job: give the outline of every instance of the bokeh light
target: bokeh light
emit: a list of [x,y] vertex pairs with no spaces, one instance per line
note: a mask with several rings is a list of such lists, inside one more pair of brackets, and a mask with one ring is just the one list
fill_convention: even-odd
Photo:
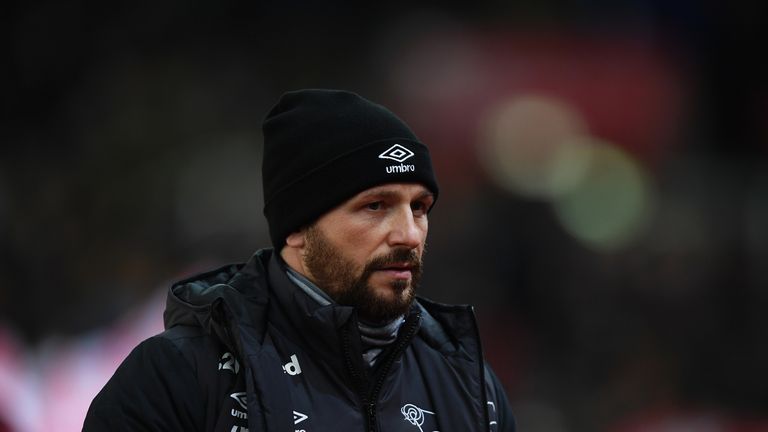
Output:
[[499,185],[513,193],[540,198],[551,198],[569,187],[568,183],[579,175],[579,156],[584,153],[573,146],[581,143],[574,138],[586,133],[586,125],[580,115],[565,103],[554,98],[534,94],[517,97],[503,102],[491,110],[481,126],[479,148],[480,159],[489,174]]
[[[620,148],[592,138],[591,142],[577,146],[589,155],[578,159],[578,164],[581,175],[577,182],[573,182],[567,192],[559,195],[553,204],[561,223],[575,237],[598,250],[611,251],[619,249],[630,244],[642,231],[648,221],[652,211],[652,198],[648,175],[644,171],[641,165]],[[582,170],[584,160],[588,161],[586,169]]]

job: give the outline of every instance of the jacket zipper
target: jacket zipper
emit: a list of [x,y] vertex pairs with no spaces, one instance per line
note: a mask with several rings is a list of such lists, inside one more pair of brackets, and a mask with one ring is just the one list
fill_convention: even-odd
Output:
[[358,389],[358,393],[365,408],[364,412],[366,428],[367,432],[374,432],[378,431],[376,417],[376,402],[385,380],[394,361],[400,356],[412,339],[417,329],[420,318],[420,313],[418,312],[408,318],[405,324],[405,329],[406,333],[400,339],[393,352],[388,355],[377,374],[377,379],[370,391],[366,392],[364,386],[366,381],[355,367],[350,352],[349,330],[345,328],[343,339],[345,359],[349,370]]

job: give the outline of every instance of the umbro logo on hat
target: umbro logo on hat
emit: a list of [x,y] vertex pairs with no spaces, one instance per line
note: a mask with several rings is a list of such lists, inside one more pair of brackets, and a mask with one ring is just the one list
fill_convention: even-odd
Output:
[[382,159],[390,159],[401,163],[415,155],[414,153],[400,144],[395,144],[383,152],[378,157]]

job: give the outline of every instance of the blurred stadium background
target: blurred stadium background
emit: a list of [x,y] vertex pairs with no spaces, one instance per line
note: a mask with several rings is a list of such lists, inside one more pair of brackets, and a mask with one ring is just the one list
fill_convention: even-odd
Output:
[[423,295],[447,302],[475,303],[487,355],[506,386],[522,432],[606,431],[611,432],[768,432],[768,92],[766,63],[766,9],[761,2],[706,2],[658,0],[380,3],[310,2],[49,2],[11,2],[0,15],[5,50],[0,171],[0,431],[78,431],[90,400],[136,342],[160,330],[165,289],[172,280],[215,265],[244,259],[269,240],[261,211],[260,171],[261,119],[283,91],[306,87],[346,88],[391,107],[431,146],[443,192],[433,213]]

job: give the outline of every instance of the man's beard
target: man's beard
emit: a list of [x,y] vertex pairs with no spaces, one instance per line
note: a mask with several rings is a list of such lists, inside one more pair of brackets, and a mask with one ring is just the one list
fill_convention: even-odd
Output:
[[[364,267],[361,273],[357,274],[358,270],[353,262],[345,257],[342,251],[335,247],[318,228],[311,226],[306,230],[306,244],[305,265],[311,274],[315,283],[329,295],[337,304],[355,307],[361,318],[372,323],[381,323],[390,321],[408,312],[415,296],[416,289],[421,278],[422,268],[422,260],[415,250],[402,247],[393,249],[390,253],[372,258]],[[411,274],[411,280],[395,279],[389,285],[393,291],[391,299],[377,296],[374,288],[369,285],[369,280],[373,272],[389,267],[394,263],[409,263]]]

